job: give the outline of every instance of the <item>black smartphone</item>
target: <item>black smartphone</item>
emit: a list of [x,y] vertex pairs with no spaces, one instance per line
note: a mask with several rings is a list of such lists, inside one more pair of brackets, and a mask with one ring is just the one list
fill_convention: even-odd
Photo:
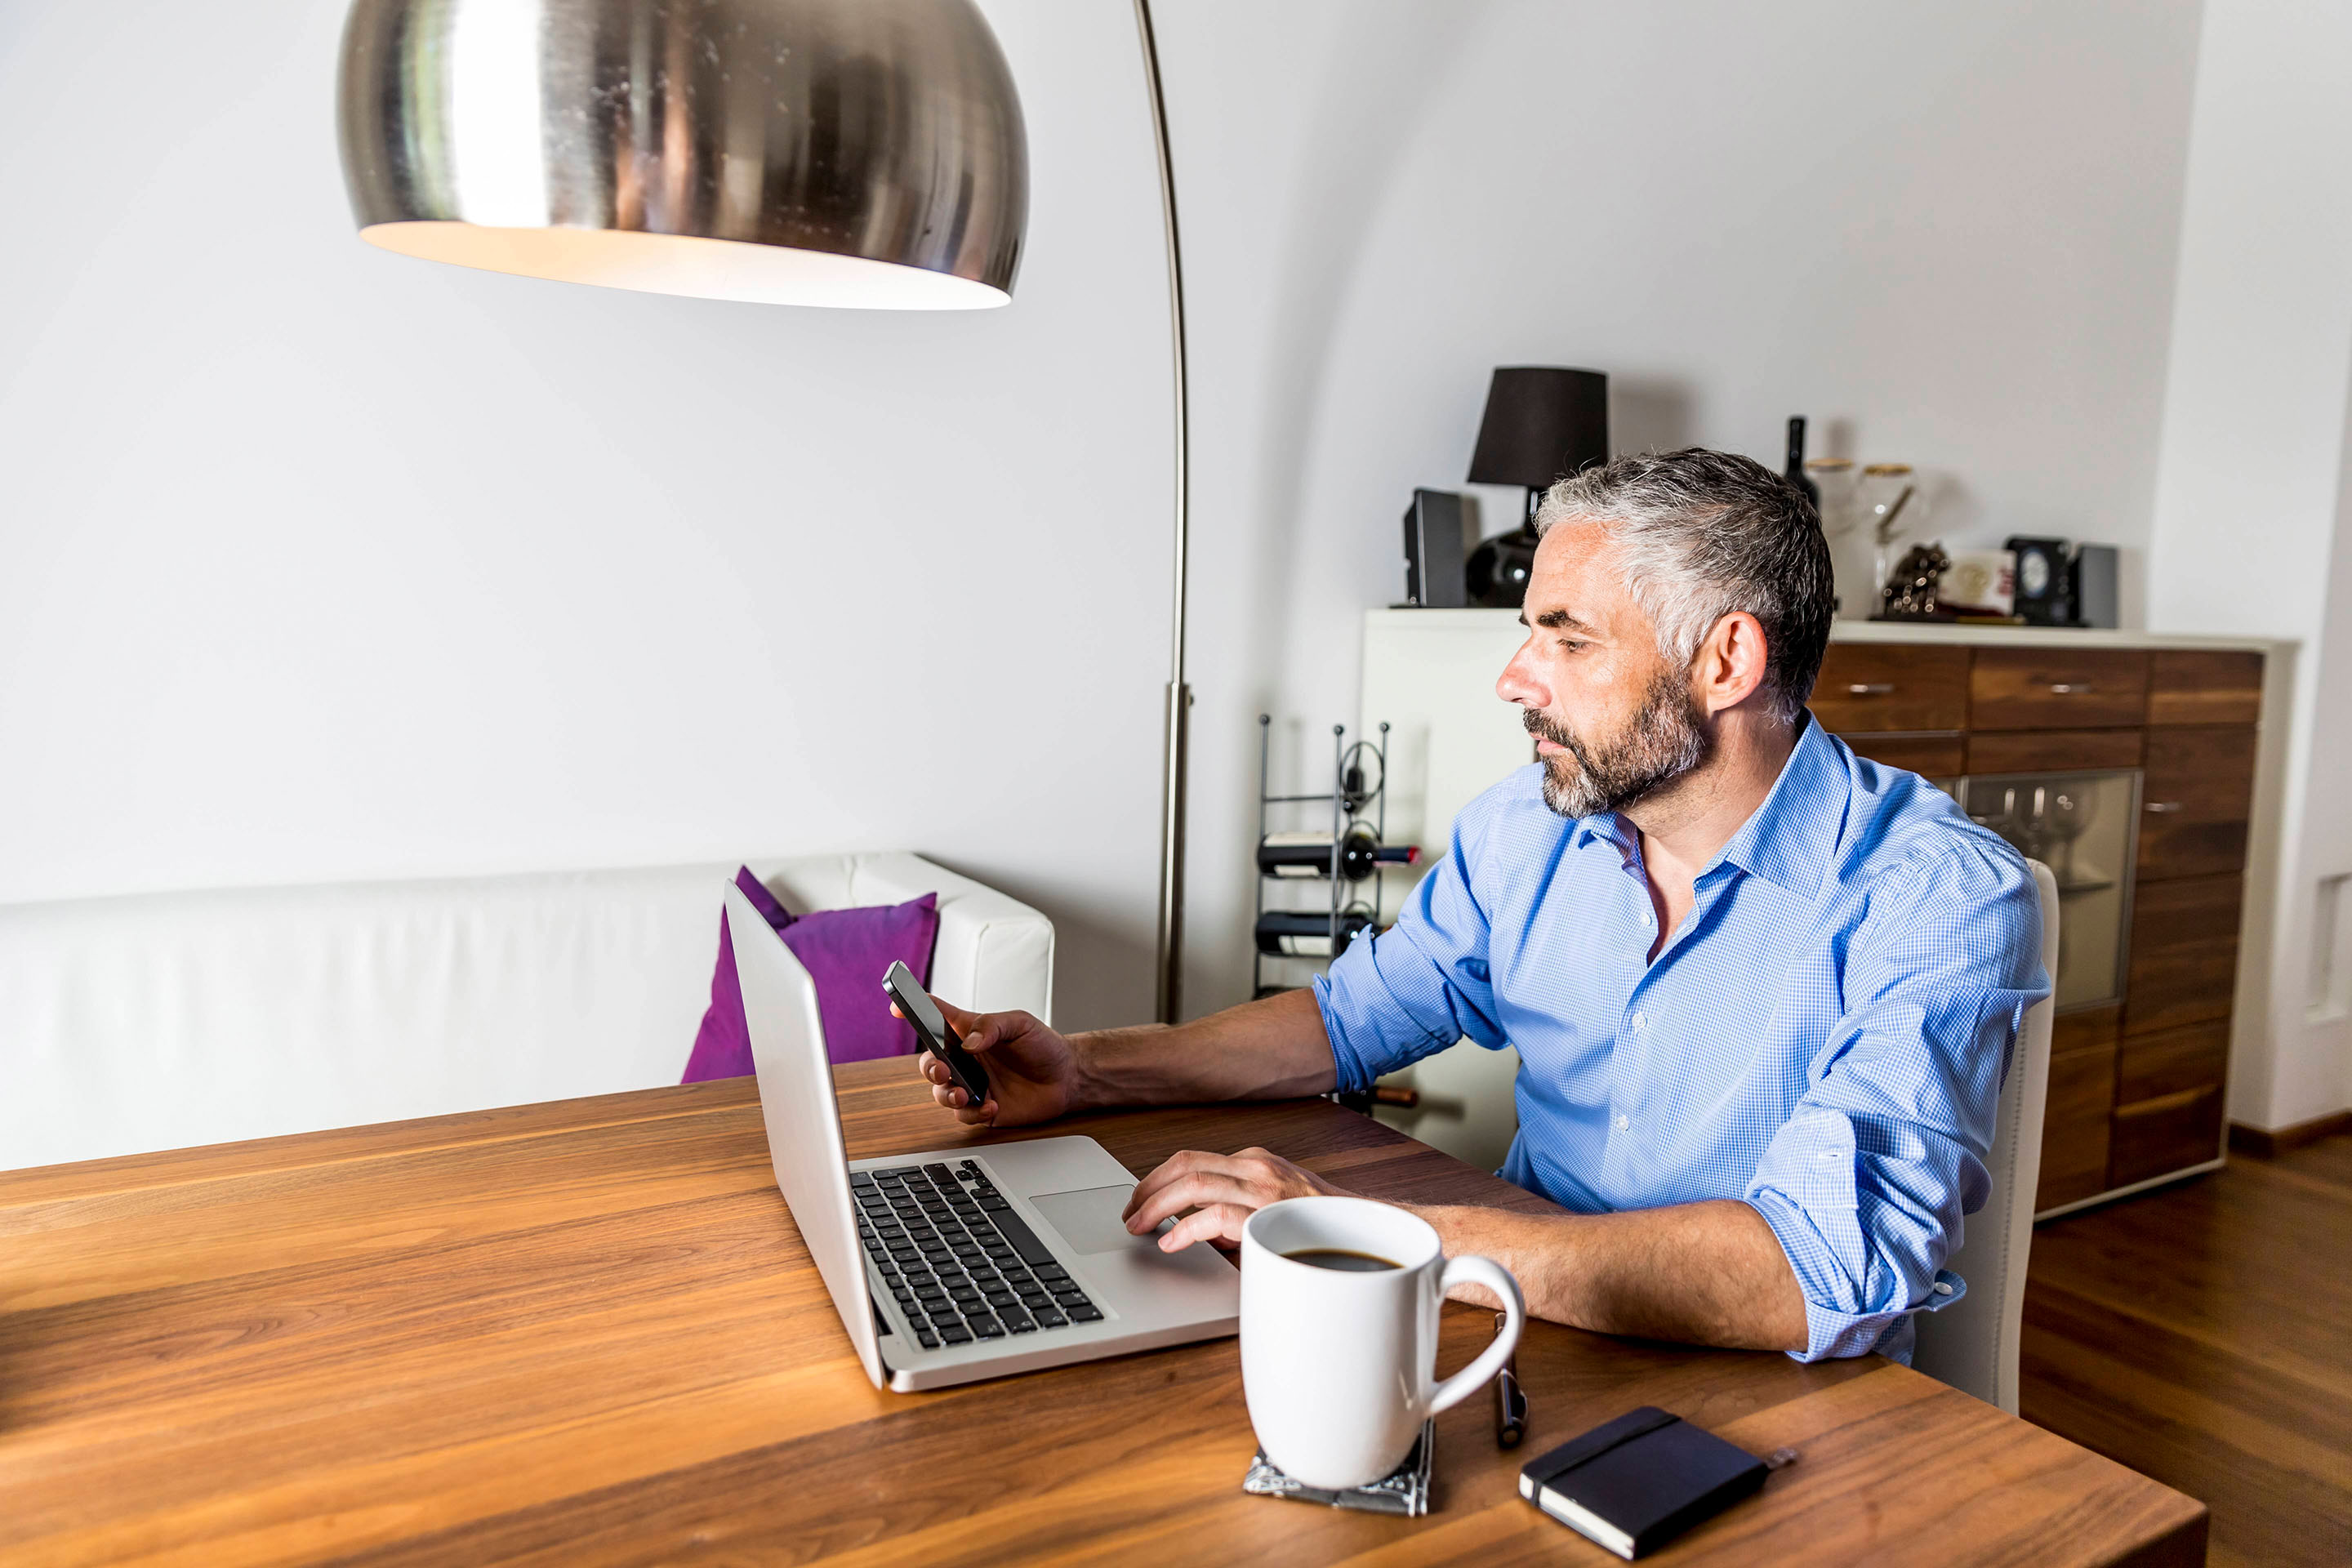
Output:
[[913,1026],[922,1046],[948,1068],[953,1080],[968,1093],[970,1108],[976,1109],[984,1104],[989,1097],[989,1081],[983,1067],[963,1047],[933,1002],[902,962],[894,962],[882,983],[902,1016]]

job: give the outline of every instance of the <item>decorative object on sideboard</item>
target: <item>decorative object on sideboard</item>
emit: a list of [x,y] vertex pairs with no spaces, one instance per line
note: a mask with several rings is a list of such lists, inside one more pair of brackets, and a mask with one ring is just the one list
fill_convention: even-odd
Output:
[[1606,374],[1595,371],[1549,367],[1498,367],[1494,373],[1467,479],[1470,482],[1521,486],[1527,490],[1525,519],[1518,529],[1483,542],[1469,558],[1466,586],[1471,598],[1482,606],[1517,608],[1523,603],[1537,543],[1534,518],[1544,491],[1557,479],[1610,458]]
[[1804,416],[1791,416],[1787,422],[1787,438],[1784,477],[1799,489],[1815,507],[1818,518],[1822,501],[1821,489],[1809,475],[1805,456],[1807,420]]
[[1875,463],[1864,467],[1856,489],[1861,516],[1870,523],[1874,566],[1874,592],[1881,592],[1892,583],[1895,563],[1895,544],[1907,531],[1917,532],[1925,520],[1927,509],[1908,463]]
[[1948,563],[1938,584],[1938,597],[1943,606],[1966,618],[2011,619],[2014,596],[2015,556],[2006,549],[1998,551],[1948,551]]
[[1455,608],[1466,606],[1464,498],[1456,493],[1417,488],[1403,518],[1406,585],[1403,607]]
[[1879,582],[1873,574],[1874,565],[1867,539],[1856,537],[1860,520],[1860,468],[1852,458],[1808,458],[1803,468],[1818,492],[1818,509],[1822,531],[1830,551],[1832,569],[1835,613],[1846,616],[1864,616],[1876,610]]
[[1925,543],[1913,546],[1895,567],[1882,592],[1882,610],[1873,619],[1949,622],[1958,617],[1942,605],[1939,598],[1939,580],[1951,563],[1938,545]]
[[1858,485],[1861,472],[1851,458],[1811,458],[1802,467],[1815,495],[1824,533],[1834,540],[1851,531],[1858,521]]
[[[1329,789],[1303,795],[1275,795],[1270,788],[1270,715],[1261,713],[1260,800],[1255,858],[1258,875],[1254,922],[1253,995],[1263,996],[1293,987],[1266,983],[1267,961],[1329,959],[1378,926],[1384,868],[1417,860],[1417,847],[1384,845],[1388,725],[1379,725],[1379,741],[1345,742],[1345,726],[1335,726]],[[1302,879],[1324,879],[1329,884],[1327,907],[1316,910],[1268,909],[1267,885],[1294,885]],[[1303,831],[1269,831],[1268,809],[1328,808],[1328,825]]]
[[2015,587],[2013,608],[2027,625],[2052,626],[2074,625],[2068,544],[2064,539],[2011,535],[2003,542],[2015,559]]

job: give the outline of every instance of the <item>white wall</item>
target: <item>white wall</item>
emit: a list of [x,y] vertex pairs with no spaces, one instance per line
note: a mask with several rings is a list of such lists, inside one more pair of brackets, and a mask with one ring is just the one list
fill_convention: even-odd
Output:
[[[972,317],[835,314],[655,299],[465,272],[380,254],[351,237],[330,132],[337,0],[248,0],[235,8],[16,0],[0,20],[0,900],[682,860],[843,847],[916,847],[1045,909],[1062,930],[1060,1017],[1081,1026],[1147,1011],[1166,595],[1167,386],[1156,203],[1130,15],[1123,0],[987,0],[1029,115],[1036,207],[1016,304]],[[1287,784],[1356,703],[1358,611],[1398,595],[1397,516],[1414,485],[1459,486],[1492,365],[1554,362],[1609,371],[1621,448],[1696,441],[1778,458],[1782,418],[1801,411],[1845,454],[1915,461],[1935,480],[1933,531],[1959,544],[2048,531],[2125,546],[2128,616],[2186,627],[2204,562],[2244,559],[2245,615],[2264,605],[2242,520],[2180,489],[2207,363],[2229,359],[2231,284],[2184,281],[2179,323],[2211,343],[2168,361],[2194,83],[2206,216],[2189,219],[2189,268],[2231,233],[2232,171],[2261,173],[2266,129],[2233,152],[2198,64],[2195,1],[1917,7],[1405,0],[1160,0],[1194,323],[1196,504],[1192,1005],[1234,1000],[1244,988],[1256,712],[1277,713]],[[2346,343],[2299,344],[2288,308],[2269,329],[2277,402],[2336,435],[2293,436],[2299,531],[2271,538],[2292,582],[2322,581],[2315,518],[2340,476]],[[2315,250],[2298,285],[2342,304],[2340,261]],[[2259,108],[2259,27],[2247,27],[2235,100]],[[2284,16],[2284,6],[2214,0],[2215,18]],[[2283,183],[2265,223],[2301,217]]]
[[1077,1024],[1148,1011],[1166,612],[1167,384],[1158,200],[1132,18],[1124,5],[990,0],[1028,115],[1035,201],[1015,307],[971,315],[824,312],[659,298],[465,271],[380,253],[352,237],[331,121],[341,0],[240,0],[233,5],[16,0],[0,17],[0,902],[187,888],[665,863],[859,847],[915,848],[1050,911],[1060,929],[1062,1015]]
[[[1198,379],[1193,912],[1188,996],[1200,1005],[1244,994],[1256,711],[1272,709],[1292,788],[1312,784],[1299,756],[1328,757],[1328,725],[1355,715],[1360,610],[1402,595],[1398,518],[1415,485],[1461,489],[1491,367],[1533,362],[1609,371],[1619,448],[1703,443],[1779,461],[1785,416],[1805,412],[1851,456],[1917,463],[1936,484],[1931,531],[1959,545],[2041,531],[2122,543],[2135,617],[2153,486],[2198,17],[2195,4],[1895,7],[1833,0],[1777,4],[1292,4],[1204,0],[1169,6],[1165,29]],[[1487,492],[1489,531],[1517,523],[1517,492]]]
[[2299,640],[2274,907],[2253,911],[2267,937],[2268,982],[2241,1026],[2230,1098],[2231,1118],[2266,1127],[2290,1126],[2352,1104],[2352,1021],[2306,1016],[2315,961],[2311,939],[2319,879],[2352,872],[2352,811],[2344,806],[2343,782],[2352,771],[2352,429],[2347,429],[2347,384],[2352,384],[2352,10],[2263,0],[2207,0],[2201,42],[2155,519],[2149,620],[2163,629],[2245,632]]

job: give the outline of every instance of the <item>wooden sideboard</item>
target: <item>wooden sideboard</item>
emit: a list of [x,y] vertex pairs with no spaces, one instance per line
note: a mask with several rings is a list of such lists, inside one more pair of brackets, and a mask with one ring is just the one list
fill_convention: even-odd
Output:
[[2037,1211],[2053,1212],[2219,1164],[2224,1149],[2223,1116],[2265,657],[2257,650],[1832,643],[1811,706],[1819,719],[1863,755],[1947,781],[1970,775],[2084,769],[2144,770],[2121,1002],[2063,1011],[2056,1020]]
[[[2277,772],[2257,773],[2270,656],[2277,644],[2151,634],[1838,622],[1811,706],[1822,723],[1864,754],[1954,785],[1962,778],[2069,770],[2139,770],[2135,890],[2128,910],[2120,1002],[2062,1012],[2056,1026],[2038,1211],[2064,1209],[2220,1163],[2231,1029],[2243,1011],[2259,1026],[2261,1005],[2238,1006],[2232,994],[2265,978],[2240,973],[2240,932],[2247,909],[2263,910],[2273,892],[2262,849]],[[1530,755],[1516,710],[1494,698],[1494,680],[1525,634],[1510,610],[1377,610],[1366,614],[1361,723],[1391,723],[1388,836],[1394,841],[1441,845],[1456,810]],[[1456,1047],[1398,1076],[1423,1096],[1422,1109],[1377,1112],[1417,1137],[1491,1169],[1512,1132],[1510,1055]]]

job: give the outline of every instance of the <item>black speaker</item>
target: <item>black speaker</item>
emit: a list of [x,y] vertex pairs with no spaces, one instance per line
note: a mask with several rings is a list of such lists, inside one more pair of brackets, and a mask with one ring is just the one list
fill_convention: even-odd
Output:
[[1463,499],[1459,494],[1418,488],[1403,518],[1406,581],[1405,604],[1418,607],[1465,607],[1467,601],[1465,584]]
[[2119,626],[2118,551],[2116,546],[2086,544],[2076,547],[2071,574],[2075,624],[2086,627],[2113,629]]

